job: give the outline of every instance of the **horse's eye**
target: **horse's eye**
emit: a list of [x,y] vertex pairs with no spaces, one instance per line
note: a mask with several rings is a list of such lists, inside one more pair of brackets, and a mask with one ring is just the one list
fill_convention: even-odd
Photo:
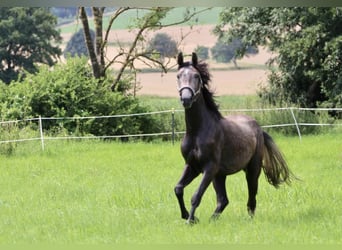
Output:
[[200,77],[198,76],[200,75],[196,74],[193,76],[197,79]]
[[177,79],[181,78],[180,77],[180,75],[177,75]]

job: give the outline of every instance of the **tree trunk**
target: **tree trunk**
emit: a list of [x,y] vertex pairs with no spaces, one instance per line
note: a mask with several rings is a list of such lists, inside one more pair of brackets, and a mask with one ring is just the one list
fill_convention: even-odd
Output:
[[99,62],[100,70],[100,75],[104,77],[105,72],[104,71],[105,65],[104,56],[104,52],[102,44],[103,44],[103,27],[102,23],[103,19],[104,7],[99,8],[97,7],[93,7],[92,9],[93,13],[95,28],[95,49],[97,57],[97,61]]
[[236,58],[233,58],[232,61],[234,65],[234,66],[236,69],[240,69],[237,63]]
[[[94,45],[91,38],[89,25],[87,15],[84,7],[80,7],[79,9],[79,13],[82,24],[83,25],[84,35],[89,56],[91,63],[94,77],[98,79],[100,79],[103,75],[103,70],[101,70],[100,62],[98,60],[95,50]],[[101,25],[102,27],[102,23],[101,21]],[[102,35],[102,30],[101,33]],[[97,38],[97,33],[96,36]]]

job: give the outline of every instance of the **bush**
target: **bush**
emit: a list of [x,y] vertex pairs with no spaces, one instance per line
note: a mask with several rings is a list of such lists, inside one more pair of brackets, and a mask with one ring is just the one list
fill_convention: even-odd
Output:
[[12,155],[15,150],[17,146],[17,143],[14,141],[12,140],[15,140],[19,133],[18,129],[16,125],[17,124],[0,124],[0,141],[9,141],[11,142],[1,143],[0,144],[0,154],[7,155],[7,156]]
[[[15,82],[6,87],[2,86],[4,89],[0,96],[1,101],[1,119],[6,120],[12,120],[23,119],[41,116],[44,117],[63,117],[108,116],[120,114],[126,114],[148,112],[148,110],[140,105],[137,99],[132,96],[117,92],[111,92],[109,87],[111,83],[111,76],[100,82],[92,77],[91,70],[87,63],[87,58],[70,58],[66,64],[61,64],[57,65],[52,69],[42,66],[37,74],[27,74],[23,82]],[[135,117],[111,118],[84,120],[75,119],[61,120],[44,120],[43,125],[43,129],[52,133],[60,131],[67,130],[69,134],[109,135],[145,133],[150,133],[158,129],[158,123],[153,118],[146,116],[137,116]]]

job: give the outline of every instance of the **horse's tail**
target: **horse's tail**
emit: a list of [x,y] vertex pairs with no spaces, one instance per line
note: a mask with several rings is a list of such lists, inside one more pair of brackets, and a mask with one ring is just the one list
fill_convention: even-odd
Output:
[[287,164],[281,152],[278,147],[273,140],[270,135],[263,131],[264,143],[264,157],[263,170],[269,183],[273,185],[274,187],[278,188],[280,184],[285,183],[289,185],[291,181],[291,177],[294,177]]

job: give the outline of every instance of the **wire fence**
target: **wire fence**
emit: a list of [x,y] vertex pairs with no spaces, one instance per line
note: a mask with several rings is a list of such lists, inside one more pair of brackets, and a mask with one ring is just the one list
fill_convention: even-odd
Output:
[[[4,121],[0,121],[0,129],[14,124],[25,123],[35,123],[37,130],[36,136],[31,136],[24,138],[11,138],[14,136],[9,136],[7,140],[2,140],[3,136],[0,136],[0,144],[9,143],[31,141],[40,141],[42,150],[45,150],[45,142],[49,140],[61,140],[84,139],[99,139],[122,138],[134,138],[170,136],[173,144],[176,136],[184,134],[185,130],[177,131],[175,119],[175,113],[184,113],[184,109],[180,110],[171,109],[171,110],[158,111],[132,114],[125,114],[106,116],[96,116],[74,117],[40,117],[20,120]],[[99,136],[91,135],[71,135],[69,134],[61,136],[55,136],[47,135],[50,133],[45,133],[44,129],[44,123],[48,121],[74,121],[96,119],[129,117],[151,115],[161,115],[159,114],[170,115],[171,119],[171,127],[170,131],[151,133],[111,135],[103,135]],[[298,118],[295,113],[302,111],[309,111],[314,114],[318,112],[333,112],[338,113],[342,111],[342,108],[305,108],[287,107],[285,108],[275,108],[253,109],[224,109],[220,111],[224,114],[235,113],[241,113],[274,112],[289,111],[291,115],[291,122],[272,124],[264,124],[260,127],[267,128],[272,128],[295,127],[297,133],[301,142],[302,138],[301,127],[310,126],[342,126],[342,122],[298,122]],[[4,128],[0,132],[4,134]]]

